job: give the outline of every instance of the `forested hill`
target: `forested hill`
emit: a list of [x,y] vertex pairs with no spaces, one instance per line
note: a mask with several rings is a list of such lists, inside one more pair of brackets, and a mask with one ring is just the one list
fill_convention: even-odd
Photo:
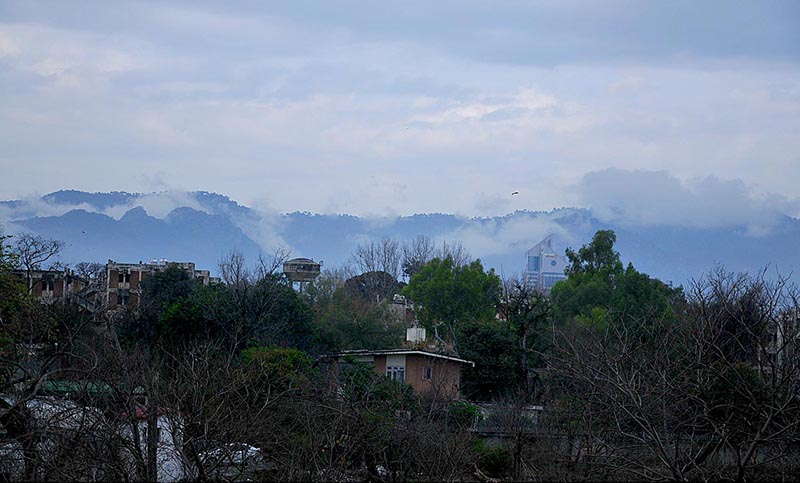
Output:
[[622,226],[601,222],[585,209],[565,208],[544,212],[519,211],[503,216],[484,218],[468,218],[447,214],[424,214],[387,218],[361,218],[349,215],[324,215],[299,212],[285,214],[263,213],[239,204],[225,196],[208,192],[140,194],[123,192],[91,193],[76,191],[59,191],[38,198],[0,202],[0,221],[9,233],[28,231],[65,241],[67,245],[63,256],[65,262],[118,260],[135,261],[159,258],[196,262],[199,267],[215,270],[217,261],[234,247],[253,260],[261,249],[267,253],[280,246],[289,247],[294,255],[323,260],[326,267],[337,266],[345,262],[359,243],[386,236],[402,241],[421,234],[435,239],[460,242],[476,257],[480,257],[485,264],[509,275],[523,270],[525,251],[548,234],[554,233],[560,248],[582,246],[597,229],[611,228],[617,232],[618,248],[625,262],[631,261],[640,270],[678,285],[709,270],[718,262],[732,270],[753,272],[767,266],[784,274],[800,272],[800,220],[787,217],[780,219],[768,230],[753,234],[745,227],[709,228],[666,226]]

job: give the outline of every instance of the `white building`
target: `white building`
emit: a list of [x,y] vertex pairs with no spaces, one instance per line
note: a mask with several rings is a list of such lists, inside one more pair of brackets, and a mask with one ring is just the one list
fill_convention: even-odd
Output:
[[542,292],[549,292],[553,285],[558,281],[566,279],[564,271],[567,267],[567,262],[564,256],[555,251],[552,243],[553,235],[549,235],[544,239],[526,252],[526,264],[525,275],[526,281],[529,285]]

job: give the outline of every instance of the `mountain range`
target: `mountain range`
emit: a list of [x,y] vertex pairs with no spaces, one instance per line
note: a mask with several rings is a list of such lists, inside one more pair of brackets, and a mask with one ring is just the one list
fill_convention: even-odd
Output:
[[7,233],[31,232],[66,242],[62,258],[66,262],[115,260],[129,262],[164,258],[177,261],[195,261],[198,267],[216,271],[217,262],[233,249],[241,251],[247,259],[254,261],[260,252],[269,253],[279,247],[291,249],[292,255],[323,260],[326,267],[335,267],[345,263],[358,244],[387,236],[403,242],[421,234],[440,241],[461,242],[473,256],[506,275],[518,273],[524,269],[525,251],[549,234],[554,234],[559,251],[568,246],[576,248],[589,241],[597,229],[614,229],[617,234],[617,248],[625,262],[631,262],[640,270],[666,281],[684,285],[720,264],[730,270],[754,272],[767,268],[770,276],[777,274],[789,275],[800,270],[800,219],[781,216],[768,231],[754,234],[744,226],[710,228],[657,225],[641,226],[616,224],[600,220],[587,208],[563,208],[546,211],[518,211],[502,216],[473,218],[441,213],[375,218],[302,212],[284,213],[265,212],[242,205],[224,195],[206,192],[127,193],[123,192],[93,193],[71,190],[63,190],[38,197],[0,202],[0,221]]

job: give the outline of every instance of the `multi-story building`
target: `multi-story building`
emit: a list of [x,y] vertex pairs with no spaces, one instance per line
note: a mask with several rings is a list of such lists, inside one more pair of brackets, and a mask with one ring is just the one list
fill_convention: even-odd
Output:
[[163,259],[154,260],[149,263],[125,263],[109,260],[106,266],[106,272],[103,302],[107,308],[111,309],[125,306],[137,307],[139,303],[141,294],[141,284],[148,276],[165,270],[171,266],[175,266],[183,270],[203,285],[207,285],[219,279],[211,277],[209,270],[196,270],[194,262],[173,262]]
[[78,276],[68,269],[63,270],[17,270],[13,271],[14,275],[24,280],[27,285],[30,294],[44,303],[48,304],[58,301],[62,303],[70,303],[74,294],[83,290],[87,286],[88,281]]
[[542,292],[548,293],[556,282],[566,279],[565,270],[567,267],[567,262],[564,256],[557,253],[553,247],[553,235],[549,235],[544,239],[526,252],[526,264],[525,277],[528,284],[535,289]]

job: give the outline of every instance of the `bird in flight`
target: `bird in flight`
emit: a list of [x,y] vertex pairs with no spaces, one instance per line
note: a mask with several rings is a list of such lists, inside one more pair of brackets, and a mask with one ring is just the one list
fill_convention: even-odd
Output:
[[512,197],[513,195],[517,195],[520,193],[517,191],[515,191],[511,193]]

